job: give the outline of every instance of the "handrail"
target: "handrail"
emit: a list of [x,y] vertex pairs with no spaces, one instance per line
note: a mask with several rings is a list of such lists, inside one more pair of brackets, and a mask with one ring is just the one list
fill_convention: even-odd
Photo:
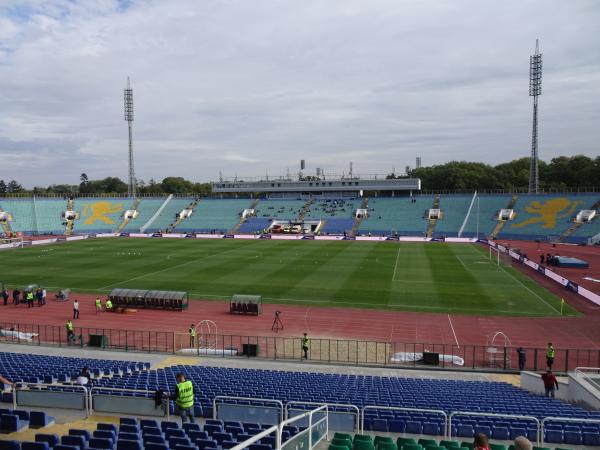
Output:
[[596,371],[596,372],[600,377],[600,367],[576,367],[574,371],[575,374],[578,375],[580,374],[583,379],[590,384],[596,389],[600,392],[600,382],[596,381],[585,372],[586,371],[592,371],[590,370]]
[[600,423],[600,419],[591,419],[575,418],[553,417],[545,417],[541,422],[540,435],[541,433],[541,441],[540,446],[543,446],[544,442],[544,426],[546,422],[553,421],[571,422],[576,423]]
[[467,411],[457,411],[450,413],[448,418],[447,437],[451,439],[451,432],[452,418],[457,415],[473,416],[490,417],[507,418],[522,419],[534,421],[537,425],[537,435],[536,439],[538,446],[541,445],[541,441],[544,437],[540,438],[541,428],[539,419],[533,416],[522,415],[518,415],[495,413],[469,412]]
[[273,425],[273,426],[253,436],[247,440],[238,444],[229,450],[242,450],[247,448],[251,444],[275,432],[277,436],[278,432],[279,434],[279,429],[277,425]]
[[364,433],[364,426],[365,412],[367,409],[374,410],[393,410],[406,411],[423,412],[439,414],[444,417],[444,427],[446,431],[448,424],[448,417],[446,412],[442,410],[417,408],[403,407],[377,406],[378,405],[367,405],[362,408],[361,417],[361,433]]
[[360,413],[360,409],[355,405],[349,404],[322,402],[298,401],[291,401],[285,404],[285,419],[289,419],[289,405],[318,405],[322,406],[325,405],[329,407],[345,407],[356,410],[356,432],[359,433],[360,431],[360,422],[361,418]]
[[[66,385],[60,384],[34,383],[18,382],[13,390],[13,396],[12,394],[13,404],[13,409],[17,409],[17,391],[29,391],[33,392],[36,391],[30,388],[32,387],[61,388],[69,389],[73,388],[82,390],[84,395],[84,409],[87,419],[91,414],[91,409],[90,398],[88,389],[84,386],[77,384],[70,384]],[[23,385],[29,387],[30,389],[22,389]],[[58,391],[50,391],[53,392],[61,392],[57,390]]]
[[280,400],[270,399],[255,398],[249,397],[225,396],[215,396],[213,400],[213,419],[217,419],[217,399],[243,400],[259,402],[268,402],[273,403],[279,405],[280,415],[280,420],[283,420],[284,409],[284,405]]
[[[312,437],[312,427],[313,425],[312,418],[314,414],[320,411],[325,410],[325,417],[316,422],[314,425],[317,425],[326,420],[326,431],[325,436],[328,436],[329,432],[328,421],[328,414],[329,414],[327,405],[323,405],[313,410],[307,411],[307,412],[282,421],[278,426],[277,441],[277,449],[281,449],[282,445],[281,441],[283,428],[287,425],[297,421],[308,416],[309,420],[309,423],[307,428],[296,435],[294,437],[301,435],[308,432],[309,446],[308,450],[310,450],[313,448]],[[315,446],[324,438],[320,438],[318,442],[314,443]]]
[[[142,393],[154,395],[154,391],[139,389],[121,388],[117,388],[98,386],[92,386],[89,391],[89,395],[90,401],[89,403],[90,415],[93,411],[93,398],[94,392],[103,391],[125,392]],[[165,409],[167,420],[170,418],[170,408],[168,402],[165,406]],[[103,394],[99,392],[98,395],[111,395],[109,394]],[[164,394],[170,395],[169,391]]]

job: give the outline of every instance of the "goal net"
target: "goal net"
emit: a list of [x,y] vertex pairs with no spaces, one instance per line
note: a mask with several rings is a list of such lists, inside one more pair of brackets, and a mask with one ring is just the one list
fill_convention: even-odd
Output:
[[489,258],[491,263],[499,266],[500,267],[512,267],[512,258],[508,252],[505,252],[491,246],[489,248]]

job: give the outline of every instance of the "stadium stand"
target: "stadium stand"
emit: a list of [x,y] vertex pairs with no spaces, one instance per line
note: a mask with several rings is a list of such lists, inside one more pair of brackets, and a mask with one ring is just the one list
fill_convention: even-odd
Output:
[[33,202],[31,198],[25,199],[0,199],[0,207],[6,212],[13,216],[13,220],[10,224],[12,230],[16,232],[31,233],[37,232],[34,221],[34,209]]
[[464,221],[472,201],[473,196],[446,196],[442,195],[440,198],[440,208],[443,214],[442,219],[437,221],[434,231],[433,236],[441,235],[446,236],[456,237]]
[[479,195],[476,199],[462,234],[462,237],[475,237],[479,229],[479,237],[484,237],[489,236],[494,229],[498,222],[497,219],[499,211],[507,207],[510,202],[512,197],[508,195],[504,196]]
[[123,229],[123,231],[137,231],[153,216],[160,206],[164,203],[164,199],[142,199],[138,205],[137,210],[139,214],[137,218],[129,220]]
[[81,232],[92,233],[113,232],[122,221],[122,214],[132,205],[132,200],[124,198],[123,199],[107,198],[78,198],[74,200],[74,208],[80,215],[79,219],[74,222],[73,233],[79,233]]
[[321,234],[337,234],[350,233],[353,227],[354,223],[354,219],[348,218],[343,219],[339,218],[330,218],[325,220],[324,226],[321,230]]
[[239,233],[254,233],[262,231],[266,229],[270,226],[271,220],[270,218],[266,218],[250,217],[245,222],[241,224],[238,230]]
[[34,204],[37,229],[38,233],[45,234],[64,234],[66,221],[62,217],[63,212],[66,210],[67,202],[66,200],[45,199],[35,199]]
[[394,234],[422,236],[427,228],[427,222],[424,218],[427,210],[431,208],[433,203],[433,196],[418,196],[414,198],[415,202],[411,202],[411,198],[370,198],[368,211],[369,215],[361,223],[359,230],[359,234],[388,235]]
[[297,219],[300,213],[303,209],[307,201],[301,200],[275,199],[269,199],[267,200],[261,200],[257,205],[255,209],[256,213],[256,217],[263,218],[267,218],[285,220],[292,220]]
[[172,198],[167,204],[158,217],[154,221],[146,231],[149,232],[157,232],[161,230],[166,230],[176,219],[176,215],[188,207],[193,199],[189,198]]
[[356,210],[361,204],[361,200],[335,199],[331,200],[322,200],[316,201],[310,205],[310,208],[306,214],[304,219],[322,219],[326,220],[334,218],[341,219],[352,219]]
[[249,207],[251,203],[251,199],[245,199],[241,200],[237,199],[220,200],[212,199],[203,199],[197,204],[191,217],[182,221],[175,229],[178,232],[202,232],[206,233],[213,232],[226,232],[233,228],[239,221],[240,215],[244,209]]

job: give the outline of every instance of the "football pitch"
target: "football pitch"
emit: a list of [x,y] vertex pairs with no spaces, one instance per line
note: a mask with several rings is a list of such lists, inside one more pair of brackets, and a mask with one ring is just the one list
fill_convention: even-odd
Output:
[[[501,267],[490,262],[487,248],[468,244],[326,241],[247,240],[220,239],[208,240],[173,239],[92,239],[60,244],[0,251],[0,281],[11,287],[38,284],[50,290],[69,288],[75,292],[105,294],[116,288],[170,290],[187,291],[191,297],[213,300],[227,300],[234,294],[260,294],[266,303],[278,303],[456,313],[484,315],[560,316],[560,299],[512,267]],[[576,311],[564,304],[563,315],[575,315]]]

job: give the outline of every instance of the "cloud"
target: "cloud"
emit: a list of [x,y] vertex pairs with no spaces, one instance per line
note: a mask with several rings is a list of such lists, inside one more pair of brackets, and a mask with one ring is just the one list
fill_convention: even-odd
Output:
[[296,2],[292,0],[201,2],[193,0],[101,0],[92,2],[65,0],[4,0],[0,5],[0,178],[15,178],[29,186],[54,183],[76,183],[82,171],[94,178],[116,175],[126,179],[127,127],[123,117],[122,91],[127,75],[132,77],[135,104],[134,143],[137,177],[144,179],[183,176],[198,182],[217,179],[218,174],[248,176],[295,171],[300,159],[306,159],[310,168],[321,167],[330,172],[342,172],[352,160],[357,173],[383,173],[412,163],[420,155],[424,164],[442,163],[456,158],[497,163],[529,154],[531,100],[527,95],[528,59],[539,36],[544,56],[543,94],[540,100],[540,154],[545,160],[561,154],[598,155],[600,107],[600,54],[595,51],[599,42],[600,5],[593,1],[565,2],[506,1],[420,2],[412,0],[344,0]]

